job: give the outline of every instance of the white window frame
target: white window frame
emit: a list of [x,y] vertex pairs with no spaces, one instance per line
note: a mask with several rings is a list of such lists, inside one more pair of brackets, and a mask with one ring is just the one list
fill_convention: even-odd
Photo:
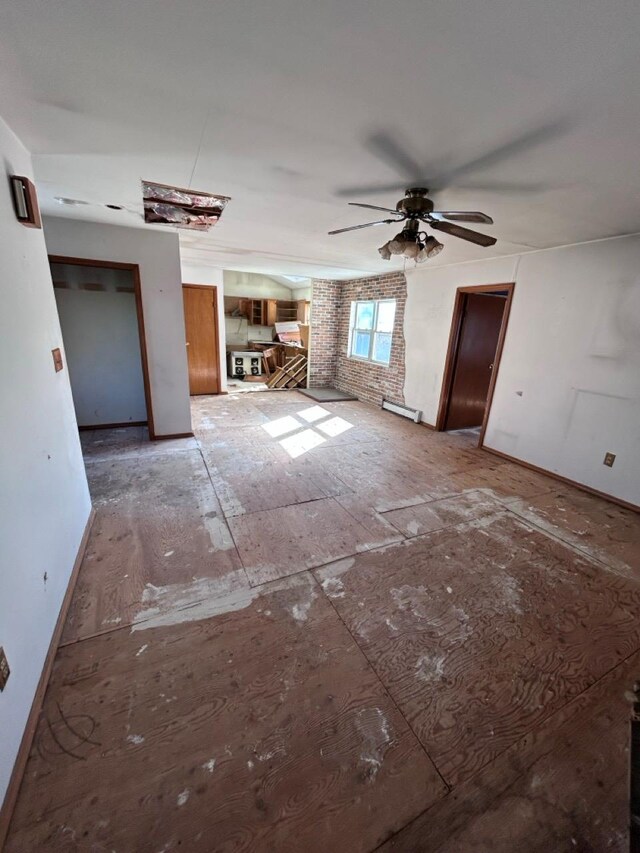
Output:
[[[394,305],[394,326],[395,324],[395,318],[396,300],[392,298],[386,299],[361,299],[352,301],[351,309],[349,339],[348,348],[348,357],[358,361],[371,363],[376,365],[388,367],[391,359],[391,347],[390,354],[389,361],[382,361],[373,358],[373,354],[375,345],[375,337],[377,333],[391,335],[391,346],[392,348],[393,342],[394,329],[390,332],[378,332],[377,328],[378,322],[379,305],[383,303],[390,303]],[[355,326],[357,315],[357,307],[362,304],[374,304],[374,313],[372,327],[371,329],[360,329]],[[369,351],[367,357],[355,354],[353,350],[355,335],[358,331],[369,334],[370,338]]]

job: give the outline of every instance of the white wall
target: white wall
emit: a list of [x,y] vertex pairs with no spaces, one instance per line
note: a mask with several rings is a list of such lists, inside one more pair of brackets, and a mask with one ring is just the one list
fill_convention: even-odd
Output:
[[225,332],[227,347],[236,349],[249,347],[249,341],[271,342],[273,339],[274,326],[261,326],[249,324],[246,317],[235,317],[225,316]]
[[311,301],[312,297],[312,286],[310,285],[300,287],[292,287],[292,300],[304,300]]
[[201,267],[182,261],[182,282],[186,284],[197,284],[213,286],[217,287],[217,308],[219,324],[218,332],[219,348],[219,359],[221,378],[221,389],[224,394],[227,390],[226,361],[226,345],[225,326],[223,270],[211,267]]
[[3,799],[62,602],[91,507],[74,414],[68,371],[54,372],[51,349],[63,346],[42,230],[27,228],[16,221],[5,174],[31,175],[31,163],[28,153],[0,118],[0,158],[5,165],[0,183],[0,360],[4,367],[0,383],[0,446],[2,450],[2,473],[0,479],[0,642],[8,656],[12,674],[0,698],[0,801]]
[[224,270],[223,278],[225,295],[260,299],[267,298],[289,300],[303,297],[294,297],[290,288],[263,274],[230,270]]
[[138,264],[140,269],[142,297],[151,394],[155,431],[158,436],[191,432],[187,363],[178,236],[176,232],[121,227],[67,219],[47,217],[44,224],[47,247],[49,254]]
[[[631,236],[524,254],[519,256],[407,272],[408,298],[405,315],[406,359],[405,398],[407,404],[423,410],[423,419],[433,424],[436,418],[456,287],[467,285],[516,282],[507,334],[485,440],[485,445],[629,502],[640,505],[640,236]],[[601,464],[607,450],[617,455],[613,469]]]

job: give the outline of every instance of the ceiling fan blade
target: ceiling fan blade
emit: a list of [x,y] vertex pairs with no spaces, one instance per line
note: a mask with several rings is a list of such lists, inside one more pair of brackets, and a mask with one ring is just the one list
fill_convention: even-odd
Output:
[[493,219],[486,214],[476,211],[433,211],[430,215],[437,218],[442,218],[453,221],[473,222],[489,224],[493,224]]
[[394,209],[369,204],[349,202],[348,204],[351,206],[356,206],[376,210],[393,213],[404,218],[406,217],[398,211]]
[[383,130],[371,134],[366,141],[366,147],[380,159],[405,179],[414,182],[419,179],[423,171],[422,165],[414,158],[408,148],[399,143],[396,131],[392,134]]
[[[465,192],[487,192],[509,194],[537,193],[546,191],[558,187],[557,183],[553,184],[541,182],[526,182],[487,180],[488,181],[465,180],[464,183],[452,182],[451,187],[458,191]],[[443,188],[437,183],[433,192],[439,192]]]
[[374,226],[385,224],[390,224],[399,221],[394,219],[387,219],[378,221],[350,227],[335,230],[328,232],[329,235],[333,235],[337,234],[369,227]]
[[449,234],[484,247],[492,246],[497,242],[496,238],[471,230],[447,221],[430,220],[426,218],[422,221],[426,221],[432,228]]
[[462,175],[490,168],[501,163],[505,160],[517,157],[535,147],[552,141],[568,133],[574,123],[568,116],[559,119],[550,121],[522,133],[518,136],[451,170],[447,171],[437,183],[439,188],[457,185],[457,178]]
[[348,198],[360,196],[373,195],[380,196],[390,193],[404,193],[408,185],[407,180],[401,183],[397,182],[384,185],[380,184],[376,185],[343,187],[335,191],[334,196],[342,198],[346,197]]

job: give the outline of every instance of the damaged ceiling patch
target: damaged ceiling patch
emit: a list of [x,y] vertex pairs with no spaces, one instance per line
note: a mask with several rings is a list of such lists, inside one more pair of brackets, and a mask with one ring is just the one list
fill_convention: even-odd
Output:
[[144,218],[147,223],[173,225],[179,228],[201,231],[206,231],[216,224],[230,198],[224,196],[190,190],[146,181],[142,181],[142,188],[144,208]]

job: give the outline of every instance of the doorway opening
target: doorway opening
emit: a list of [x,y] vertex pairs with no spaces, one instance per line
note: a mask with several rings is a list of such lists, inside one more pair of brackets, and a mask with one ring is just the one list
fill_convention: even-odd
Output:
[[220,394],[222,390],[220,367],[218,306],[217,287],[206,285],[183,284],[183,296],[189,382],[189,392],[191,396]]
[[466,429],[479,429],[478,446],[482,446],[504,342],[514,287],[514,283],[463,287],[458,288],[455,301],[436,429],[447,431]]
[[49,260],[77,421],[80,430],[90,430],[148,425],[149,439],[155,439],[139,273],[138,265],[108,261],[50,255]]

